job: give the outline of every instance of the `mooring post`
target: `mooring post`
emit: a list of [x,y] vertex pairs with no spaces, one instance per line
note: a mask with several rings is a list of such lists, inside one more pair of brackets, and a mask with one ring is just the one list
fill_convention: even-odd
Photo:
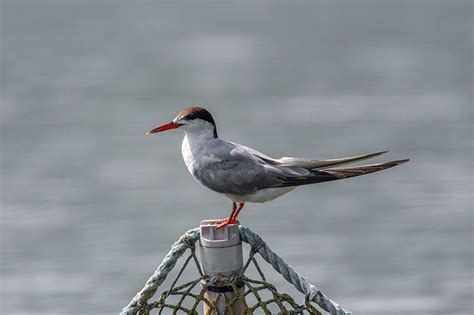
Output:
[[[231,224],[220,229],[215,229],[220,221],[212,220],[203,220],[200,225],[200,257],[202,269],[205,275],[211,278],[218,275],[229,278],[235,274],[241,274],[243,266],[243,260],[242,243],[238,224]],[[210,309],[208,305],[204,302],[204,314],[223,315],[230,312],[225,312],[226,306],[225,301],[231,300],[235,295],[231,287],[223,285],[215,284],[211,286],[208,286],[205,295],[206,299],[212,302],[217,301],[215,309],[208,313]],[[243,314],[243,307],[238,299],[232,304],[233,314]],[[243,286],[238,290],[244,290]]]

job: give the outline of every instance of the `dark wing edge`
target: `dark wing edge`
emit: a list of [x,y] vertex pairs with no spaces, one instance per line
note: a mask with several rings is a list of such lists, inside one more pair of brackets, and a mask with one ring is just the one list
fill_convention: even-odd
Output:
[[280,178],[282,181],[282,183],[275,187],[282,187],[297,186],[342,179],[363,175],[372,173],[387,169],[396,166],[400,165],[409,161],[409,159],[404,159],[402,160],[398,160],[376,164],[366,165],[356,167],[336,169],[314,170],[310,170],[311,174],[309,175],[297,177],[289,176],[284,178]]

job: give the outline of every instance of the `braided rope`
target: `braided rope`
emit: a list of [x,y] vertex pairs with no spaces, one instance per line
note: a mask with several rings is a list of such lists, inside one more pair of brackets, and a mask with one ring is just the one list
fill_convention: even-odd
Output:
[[[299,291],[303,293],[308,300],[312,301],[328,312],[332,315],[350,315],[352,313],[342,308],[335,302],[326,297],[317,287],[309,283],[303,276],[299,274],[280,257],[273,252],[261,238],[261,237],[245,227],[240,226],[240,233],[242,241],[248,243],[252,249],[259,253],[264,260],[269,264]],[[200,228],[195,228],[187,232],[176,242],[172,245],[171,249],[165,257],[152,276],[147,281],[144,288],[138,292],[128,305],[122,310],[121,315],[135,315],[144,310],[147,305],[148,300],[153,296],[158,288],[164,281],[176,264],[178,259],[183,255],[187,248],[192,248],[200,236]]]
[[311,301],[312,301],[318,305],[324,310],[328,312],[332,315],[349,315],[352,313],[340,307],[336,302],[331,300],[315,286],[309,283],[303,276],[299,274],[280,257],[274,253],[260,237],[248,228],[240,226],[241,236],[242,240],[252,246],[261,256],[268,263],[279,273],[299,291],[303,293]]
[[187,248],[193,247],[195,242],[200,238],[200,231],[199,227],[194,229],[190,230],[180,237],[178,241],[173,244],[170,250],[153,274],[148,280],[142,290],[138,292],[129,304],[122,310],[121,315],[134,315],[143,310],[146,305],[148,300],[153,296],[158,288],[165,280],[167,276],[172,270],[176,264],[179,258],[183,255]]

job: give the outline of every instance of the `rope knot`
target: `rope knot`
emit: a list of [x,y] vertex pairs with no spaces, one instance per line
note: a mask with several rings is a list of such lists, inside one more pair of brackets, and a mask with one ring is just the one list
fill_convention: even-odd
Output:
[[252,244],[251,249],[252,253],[258,253],[261,248],[266,246],[266,244],[259,236],[257,239],[256,237],[255,243]]
[[316,286],[309,283],[308,284],[307,291],[305,295],[306,295],[306,297],[309,301],[313,301],[313,300],[316,296],[318,294],[319,290]]
[[[259,287],[254,288],[246,282],[254,281],[243,276],[234,275],[230,279],[220,276],[208,277],[204,276],[199,266],[200,278],[179,287],[174,287],[178,279],[189,261],[193,258],[198,266],[199,263],[195,254],[195,244],[200,236],[200,229],[196,228],[186,232],[176,241],[168,253],[153,274],[148,280],[143,288],[122,311],[121,315],[135,315],[147,312],[153,308],[157,308],[158,303],[164,302],[161,298],[158,302],[147,304],[147,301],[154,295],[158,288],[165,280],[167,276],[175,266],[178,260],[189,248],[192,252],[184,264],[178,275],[174,281],[169,292],[182,290],[189,284],[191,288],[203,279],[207,281],[205,290],[210,290],[217,293],[234,292],[241,292],[238,290],[247,284],[251,292],[257,292]],[[253,255],[258,252],[263,259],[268,263],[290,283],[299,291],[305,295],[306,305],[310,305],[309,302],[313,302],[332,315],[350,315],[351,313],[343,309],[336,303],[328,298],[315,286],[311,284],[302,276],[295,271],[280,257],[274,253],[262,239],[248,228],[240,226],[241,241],[248,243],[251,247],[251,255],[244,269],[246,269],[250,261],[253,261],[263,281],[257,281],[251,282],[260,285],[264,285],[266,289],[276,290],[271,284],[267,283],[264,276]],[[190,291],[180,292],[186,295]],[[197,297],[202,299],[202,295]]]
[[194,230],[190,230],[181,236],[175,244],[182,244],[189,248],[193,250],[195,249],[195,244],[196,240],[193,234]]

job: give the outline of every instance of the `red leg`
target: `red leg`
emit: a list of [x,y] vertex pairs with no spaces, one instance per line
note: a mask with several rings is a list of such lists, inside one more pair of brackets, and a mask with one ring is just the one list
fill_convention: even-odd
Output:
[[234,201],[233,203],[233,207],[231,215],[226,219],[222,222],[217,225],[216,229],[219,229],[227,225],[232,224],[236,222],[236,219],[241,209],[243,208],[244,204],[245,203],[240,203],[239,206],[239,208],[237,208],[237,205]]
[[236,211],[237,211],[237,205],[234,201],[232,204],[232,211],[229,217],[230,218],[234,216]]
[[231,216],[231,220],[232,222],[230,223],[235,223],[233,222],[237,221],[237,218],[239,214],[243,207],[244,207],[245,203],[239,203],[239,207],[235,212],[233,216],[232,218]]
[[218,228],[222,227],[221,226],[221,225],[224,226],[223,224],[229,222],[229,221],[234,215],[237,209],[237,205],[234,201],[232,204],[232,211],[229,217],[223,219],[218,222],[219,223],[217,227]]

